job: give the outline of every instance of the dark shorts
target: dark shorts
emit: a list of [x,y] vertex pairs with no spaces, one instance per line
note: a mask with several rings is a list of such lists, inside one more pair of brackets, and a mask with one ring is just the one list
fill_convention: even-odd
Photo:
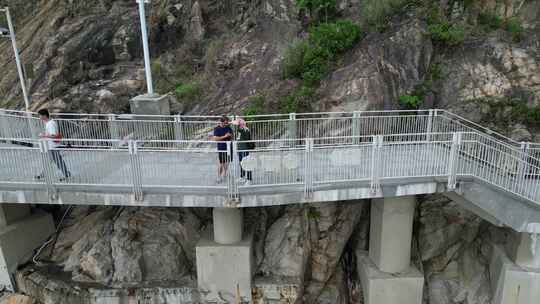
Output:
[[227,163],[231,161],[229,155],[228,157],[228,153],[225,151],[219,151],[218,154],[219,163],[222,164]]

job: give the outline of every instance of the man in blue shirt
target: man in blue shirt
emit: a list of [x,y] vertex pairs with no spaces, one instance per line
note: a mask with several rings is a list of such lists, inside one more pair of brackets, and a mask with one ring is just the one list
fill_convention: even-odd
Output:
[[227,150],[227,142],[231,141],[233,136],[233,131],[229,125],[229,120],[227,116],[222,116],[219,121],[219,125],[214,129],[213,134],[213,140],[218,142],[217,146],[218,150],[218,158],[219,162],[218,169],[218,178],[217,183],[222,183],[226,175],[228,167],[228,163],[231,161],[232,153],[229,154]]

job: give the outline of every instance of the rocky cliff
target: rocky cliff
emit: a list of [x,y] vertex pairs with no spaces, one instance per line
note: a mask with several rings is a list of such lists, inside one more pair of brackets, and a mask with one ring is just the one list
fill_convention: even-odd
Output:
[[[309,86],[310,94],[299,97],[305,78],[283,76],[283,67],[291,55],[291,46],[307,40],[318,17],[328,18],[328,14],[299,8],[294,0],[164,0],[151,2],[148,12],[153,70],[157,91],[174,95],[172,110],[177,113],[242,113],[246,110],[270,112],[281,111],[288,99],[312,110],[350,110],[443,107],[488,125],[518,140],[540,140],[540,2],[532,0],[420,1],[338,0],[330,16],[331,20],[350,20],[362,30],[362,36],[352,46],[334,58],[317,84]],[[103,288],[118,288],[117,292],[159,295],[159,299],[173,299],[164,293],[191,294],[194,281],[194,246],[201,233],[211,224],[210,210],[201,209],[75,208],[52,250],[41,258],[53,261],[53,266],[28,268],[19,275],[20,286],[44,304],[75,303],[77,297],[90,297]],[[20,49],[29,81],[33,110],[46,105],[55,110],[73,112],[128,112],[130,98],[145,91],[137,5],[133,0],[78,1],[74,0],[0,0],[0,6],[9,5],[13,9]],[[278,278],[292,287],[277,293],[276,304],[297,299],[306,303],[363,303],[354,252],[366,249],[369,229],[369,202],[361,202],[251,209],[246,211],[255,235],[255,255],[258,286],[263,286],[266,278]],[[443,197],[422,197],[415,220],[414,259],[426,277],[425,302],[436,304],[489,304],[491,292],[487,267],[493,243],[505,242],[507,231],[492,226]],[[19,108],[23,105],[9,42],[0,39],[0,103],[2,107]],[[264,299],[264,287],[254,293]],[[387,8],[379,9],[375,2],[388,4]],[[177,303],[170,300],[155,303]]]

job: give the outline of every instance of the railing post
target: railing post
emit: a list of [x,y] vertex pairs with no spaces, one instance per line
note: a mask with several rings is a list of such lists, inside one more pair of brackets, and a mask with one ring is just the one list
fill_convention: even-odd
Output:
[[238,157],[234,157],[234,154],[238,155],[238,145],[236,141],[230,142],[232,141],[227,141],[227,153],[228,159],[232,164],[232,168],[229,166],[227,174],[228,174],[228,195],[230,200],[238,200],[238,182],[237,180],[239,176],[238,172],[240,164]]
[[454,132],[453,134],[451,147],[450,152],[448,168],[448,182],[447,186],[448,190],[455,190],[457,185],[457,173],[459,154],[460,149],[462,141],[462,132]]
[[519,189],[523,183],[525,179],[525,177],[529,171],[529,155],[530,143],[528,142],[521,142],[520,148],[521,152],[521,154],[519,158],[520,160],[518,166],[517,184]]
[[312,199],[313,191],[313,160],[312,158],[313,154],[314,140],[311,138],[307,138],[305,141],[305,150],[304,155],[305,159],[304,164],[304,196],[306,200]]
[[175,140],[180,141],[184,140],[185,139],[184,135],[184,131],[182,119],[181,115],[176,115],[174,118],[174,136]]
[[431,141],[431,133],[433,133],[433,126],[434,110],[430,108],[429,112],[426,129],[426,141]]
[[371,191],[373,195],[379,194],[381,190],[380,178],[381,156],[381,152],[384,139],[382,135],[373,135],[372,138],[372,144],[371,167]]
[[39,149],[40,151],[42,168],[42,172],[37,172],[37,174],[40,174],[45,182],[49,196],[50,197],[51,192],[54,190],[53,185],[53,171],[51,167],[52,160],[49,154],[49,149],[48,140],[40,139],[38,142]]
[[352,130],[351,134],[353,137],[353,144],[359,144],[360,142],[360,112],[354,110],[352,118],[352,122],[351,126]]
[[[111,114],[108,116],[108,120],[109,134],[111,140],[119,140],[120,138],[118,127],[118,125],[116,122],[116,116],[115,114]],[[119,143],[115,144],[118,145],[118,144]]]
[[8,119],[9,116],[7,116],[5,111],[1,109],[0,110],[0,137],[8,138],[12,138],[13,137],[10,131],[11,131]]
[[138,154],[138,150],[137,141],[133,140],[129,140],[128,144],[128,148],[130,157],[130,161],[132,178],[132,182],[134,198],[137,201],[142,201],[143,197],[142,188],[142,181],[140,161]]
[[296,139],[297,129],[296,113],[291,113],[289,114],[288,129],[288,138],[291,139]]

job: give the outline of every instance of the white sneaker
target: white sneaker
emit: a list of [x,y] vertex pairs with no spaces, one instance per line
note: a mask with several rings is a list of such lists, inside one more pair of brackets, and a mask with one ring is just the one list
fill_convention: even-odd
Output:
[[252,185],[252,181],[248,180],[246,180],[245,185],[247,186],[251,186]]
[[238,178],[237,181],[238,184],[242,184],[246,182],[246,180],[242,177],[240,178]]
[[223,182],[223,178],[222,177],[218,177],[216,180],[216,184],[221,184]]

